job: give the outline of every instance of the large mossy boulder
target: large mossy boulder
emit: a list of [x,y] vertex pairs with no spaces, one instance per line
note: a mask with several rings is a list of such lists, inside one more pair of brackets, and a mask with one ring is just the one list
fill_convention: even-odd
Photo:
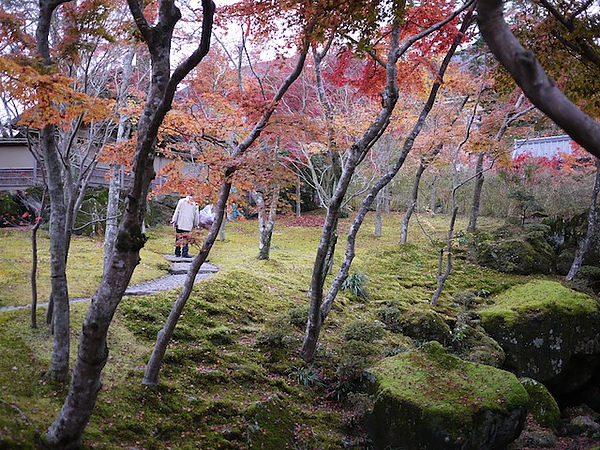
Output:
[[600,363],[600,313],[598,301],[587,295],[570,289],[555,281],[537,280],[512,288],[495,298],[493,304],[480,309],[481,323],[486,332],[496,340],[504,350],[506,355],[505,368],[522,377],[530,377],[542,382],[555,394],[563,394],[574,392],[589,382],[595,369]]
[[420,306],[418,308],[411,305],[393,300],[391,300],[384,305],[379,311],[379,316],[386,327],[392,331],[401,333],[417,342],[426,342],[434,340],[445,344],[451,340],[452,332],[444,317],[431,308]]
[[555,399],[543,384],[531,378],[524,378],[520,380],[530,397],[530,400],[527,407],[528,411],[535,419],[538,424],[543,427],[554,429],[559,425],[560,419],[560,409]]
[[475,232],[472,241],[471,257],[479,264],[502,272],[526,275],[537,273],[550,274],[556,272],[557,254],[548,241],[547,234],[551,228],[540,224],[531,224],[526,229],[516,228],[502,228],[492,233]]
[[447,354],[438,342],[429,342],[420,349],[400,354],[380,361],[372,370],[376,380],[376,399],[372,413],[368,419],[368,424],[376,449],[401,448],[407,450],[461,450],[503,448],[518,437],[524,425],[529,396],[517,378],[511,373],[489,366],[464,361],[453,355]]

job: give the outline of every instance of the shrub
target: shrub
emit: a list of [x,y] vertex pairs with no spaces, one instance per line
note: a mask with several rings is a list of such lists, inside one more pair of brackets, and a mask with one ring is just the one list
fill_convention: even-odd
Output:
[[306,325],[308,318],[308,306],[298,306],[291,309],[287,312],[288,319],[290,324],[298,327],[302,328]]
[[382,337],[383,333],[382,324],[376,322],[354,321],[347,325],[343,333],[343,338],[348,341],[353,340],[367,342],[372,342]]
[[368,296],[365,286],[368,280],[365,274],[361,272],[355,272],[347,278],[342,284],[341,289],[345,291],[348,291],[357,298],[366,299]]
[[287,370],[288,374],[288,378],[294,380],[297,384],[302,385],[306,387],[317,386],[323,386],[323,381],[321,377],[314,367],[310,366],[306,367],[298,366],[293,366]]

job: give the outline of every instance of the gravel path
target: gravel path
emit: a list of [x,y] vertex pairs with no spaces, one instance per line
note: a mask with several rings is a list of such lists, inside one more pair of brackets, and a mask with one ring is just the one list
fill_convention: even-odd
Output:
[[[179,258],[169,255],[163,255],[170,263],[169,274],[152,280],[145,281],[136,285],[129,286],[125,292],[125,296],[141,295],[150,295],[183,286],[192,258]],[[196,276],[195,282],[208,277],[213,274],[219,271],[218,266],[205,262],[201,267]],[[30,304],[23,306],[12,306],[0,307],[0,312],[25,309],[30,308]],[[70,303],[77,303],[89,301],[90,297],[78,298],[70,299]],[[38,307],[48,307],[48,302],[37,304]]]

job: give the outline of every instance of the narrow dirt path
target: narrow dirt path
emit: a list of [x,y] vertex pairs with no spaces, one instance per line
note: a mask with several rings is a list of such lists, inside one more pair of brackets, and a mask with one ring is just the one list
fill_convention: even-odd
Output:
[[[193,258],[179,258],[169,255],[163,255],[170,264],[169,274],[155,279],[145,281],[136,285],[128,286],[124,296],[145,295],[151,295],[168,290],[183,286],[190,266]],[[205,262],[201,267],[196,276],[195,282],[208,277],[219,270],[218,266]],[[25,309],[31,308],[31,304],[22,306],[12,306],[0,307],[0,312]],[[78,298],[70,299],[70,303],[79,303],[91,300],[89,296],[84,298]],[[48,301],[37,305],[38,308],[48,307]]]

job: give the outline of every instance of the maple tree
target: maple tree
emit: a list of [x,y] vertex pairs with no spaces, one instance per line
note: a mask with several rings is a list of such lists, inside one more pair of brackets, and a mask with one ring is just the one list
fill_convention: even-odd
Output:
[[[36,152],[35,157],[44,164],[51,211],[50,229],[51,241],[51,280],[52,290],[47,320],[52,322],[55,342],[49,372],[50,378],[66,382],[68,371],[69,337],[69,314],[67,281],[65,271],[70,239],[76,215],[92,172],[97,162],[97,155],[102,145],[96,145],[108,136],[110,127],[110,102],[100,98],[91,86],[102,86],[103,81],[98,79],[97,51],[105,36],[107,20],[111,9],[99,1],[90,1],[76,5],[63,2],[41,2],[40,17],[34,20],[16,7],[27,9],[27,3],[16,5],[13,13],[1,11],[6,33],[2,33],[2,52],[0,56],[0,89],[13,105],[13,113],[18,113],[20,126],[28,130],[32,150]],[[61,25],[55,32],[55,36],[50,37],[50,23],[55,10],[61,5]],[[86,60],[87,71],[79,71],[75,69],[82,60]],[[35,37],[26,32],[36,24]]]
[[208,0],[203,2],[203,33],[199,44],[195,51],[178,65],[172,74],[170,68],[170,46],[174,29],[181,16],[181,12],[172,2],[165,0],[159,3],[155,26],[149,24],[140,5],[136,0],[130,0],[128,4],[142,39],[149,51],[152,62],[152,80],[146,103],[137,125],[137,143],[132,172],[132,181],[128,191],[128,203],[119,226],[116,243],[108,265],[83,323],[78,354],[75,364],[68,393],[59,415],[46,432],[45,439],[48,446],[59,448],[76,448],[80,446],[82,434],[92,412],[100,386],[100,375],[108,356],[106,340],[109,325],[139,260],[139,251],[144,245],[145,237],[142,231],[142,224],[146,208],[146,200],[150,183],[154,176],[153,159],[153,148],[159,126],[170,107],[178,84],[202,59],[209,49],[214,4]]
[[[396,65],[400,57],[417,42],[441,28],[456,17],[463,10],[459,8],[459,12],[455,12],[447,16],[440,22],[436,22],[424,31],[405,39],[401,46],[400,39],[402,26],[392,20],[387,60],[385,61],[386,85],[381,93],[382,103],[380,111],[363,134],[350,148],[350,156],[344,168],[328,209],[313,269],[310,291],[310,300],[309,315],[301,355],[304,360],[309,361],[313,359],[319,335],[324,319],[330,310],[342,283],[348,275],[348,271],[353,257],[353,244],[356,234],[368,209],[378,193],[395,175],[403,163],[423,125],[424,120],[431,108],[439,87],[438,80],[423,111],[421,119],[407,140],[404,148],[394,166],[395,170],[391,170],[376,183],[363,202],[348,236],[346,256],[339,272],[332,284],[325,302],[323,300],[323,290],[325,274],[323,270],[328,252],[334,236],[334,231],[341,203],[357,166],[364,160],[370,149],[385,129],[394,110],[399,97],[399,90],[396,82],[397,76]],[[458,44],[456,36],[465,32],[454,29],[452,46],[454,50]]]
[[196,275],[207,257],[215,241],[221,225],[234,180],[234,176],[243,165],[244,157],[248,150],[258,139],[274,114],[277,107],[290,87],[298,78],[302,72],[309,48],[309,44],[319,15],[309,15],[303,17],[300,35],[302,39],[298,49],[298,53],[292,69],[283,80],[270,99],[263,101],[260,108],[254,108],[254,121],[244,138],[237,142],[229,149],[226,162],[223,166],[223,171],[218,175],[220,182],[215,208],[215,220],[201,247],[199,252],[192,262],[183,287],[173,306],[165,324],[158,334],[156,342],[142,381],[145,384],[154,385],[158,383],[158,377],[167,346],[191,292]]

